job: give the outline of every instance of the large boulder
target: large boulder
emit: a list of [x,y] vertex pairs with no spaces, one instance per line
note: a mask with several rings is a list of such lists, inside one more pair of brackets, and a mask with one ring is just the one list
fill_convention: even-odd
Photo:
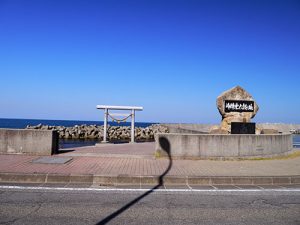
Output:
[[[222,120],[220,129],[228,131],[228,133],[231,132],[231,123],[234,122],[250,122],[251,119],[255,116],[259,109],[259,107],[256,102],[250,94],[240,86],[237,86],[233,88],[222,93],[217,99],[217,107],[222,117]],[[225,105],[226,102],[231,105],[233,109],[235,108],[236,110],[226,110]],[[235,103],[229,103],[232,102],[237,102],[239,101],[245,101],[245,102],[249,101],[250,105],[247,105]],[[250,106],[251,110],[247,107]],[[227,104],[227,109],[228,109],[228,105]],[[239,112],[237,111],[240,110]]]

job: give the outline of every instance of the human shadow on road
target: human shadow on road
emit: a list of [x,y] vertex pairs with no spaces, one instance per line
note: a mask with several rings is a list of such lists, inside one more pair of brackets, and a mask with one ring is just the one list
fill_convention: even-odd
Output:
[[164,137],[160,137],[159,139],[159,143],[163,151],[165,151],[167,154],[169,161],[168,167],[166,169],[159,177],[158,184],[151,189],[135,199],[125,205],[124,206],[108,216],[96,224],[97,225],[103,225],[108,223],[113,219],[124,212],[125,211],[153,192],[157,189],[163,186],[163,180],[164,176],[168,173],[172,166],[171,150],[169,141],[165,138]]

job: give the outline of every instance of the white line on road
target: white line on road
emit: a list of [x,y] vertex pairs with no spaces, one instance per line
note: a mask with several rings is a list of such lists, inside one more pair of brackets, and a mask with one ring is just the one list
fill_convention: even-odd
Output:
[[[63,191],[83,191],[104,192],[146,192],[150,190],[152,189],[131,189],[109,188],[104,189],[98,188],[78,188],[56,187],[36,187],[14,186],[0,186],[0,189],[4,189],[25,190],[42,190]],[[277,189],[273,188],[275,189],[213,189],[209,190],[205,189],[157,189],[153,191],[155,192],[249,192],[247,193],[256,192],[300,192],[300,188],[283,188]]]

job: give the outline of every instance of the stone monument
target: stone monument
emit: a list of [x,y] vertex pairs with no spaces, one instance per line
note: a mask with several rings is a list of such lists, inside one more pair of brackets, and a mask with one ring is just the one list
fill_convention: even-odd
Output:
[[222,93],[217,99],[217,107],[222,117],[222,121],[220,126],[214,126],[210,131],[211,134],[228,134],[232,132],[232,125],[235,126],[233,130],[240,129],[246,131],[243,133],[247,133],[247,129],[252,129],[254,124],[254,132],[255,134],[255,124],[250,123],[252,118],[255,116],[259,109],[259,108],[256,102],[253,98],[246,90],[239,86],[233,88]]
[[267,158],[275,156],[288,154],[293,151],[292,136],[290,133],[278,133],[278,131],[269,129],[256,129],[256,124],[250,121],[258,113],[259,107],[251,95],[240,86],[236,86],[220,95],[217,99],[217,106],[222,118],[221,126],[216,126],[212,129],[209,134],[197,133],[173,133],[157,134],[155,141],[156,156],[168,157],[164,150],[164,146],[160,143],[161,138],[171,146],[171,154],[172,158],[189,159],[203,158],[204,159],[230,159],[235,158],[239,159],[252,158]]

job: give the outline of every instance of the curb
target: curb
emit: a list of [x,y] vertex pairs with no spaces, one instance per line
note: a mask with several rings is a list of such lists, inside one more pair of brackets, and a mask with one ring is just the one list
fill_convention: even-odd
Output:
[[[86,175],[68,174],[40,174],[10,173],[0,173],[0,183],[45,183],[56,184],[60,183],[89,184],[94,184],[102,186],[131,185],[155,185],[159,184],[160,176],[135,176],[125,175],[111,176],[87,174]],[[164,184],[177,185],[251,185],[283,185],[300,184],[300,175],[295,176],[212,176],[208,177],[182,176],[165,176],[162,180]]]

